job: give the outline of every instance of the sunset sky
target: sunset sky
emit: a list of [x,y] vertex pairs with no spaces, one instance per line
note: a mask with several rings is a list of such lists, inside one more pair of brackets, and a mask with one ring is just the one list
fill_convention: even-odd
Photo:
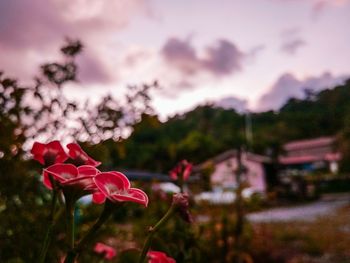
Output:
[[88,98],[95,100],[100,96],[109,92],[116,96],[125,93],[127,84],[137,84],[158,80],[162,89],[153,93],[153,104],[160,116],[164,117],[190,109],[196,105],[211,101],[220,101],[226,105],[255,110],[277,109],[289,96],[302,96],[304,87],[319,90],[340,83],[350,76],[350,0],[168,0],[75,0],[0,0],[0,69],[26,83],[37,73],[39,64],[58,58],[58,47],[63,44],[65,37],[81,40],[85,46],[84,53],[77,59],[80,66],[79,83],[65,87],[66,96],[77,99]]

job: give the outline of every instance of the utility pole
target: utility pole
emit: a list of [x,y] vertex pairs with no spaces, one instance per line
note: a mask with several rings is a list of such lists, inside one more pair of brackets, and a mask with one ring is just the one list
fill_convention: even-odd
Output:
[[242,177],[244,170],[242,163],[242,151],[241,147],[238,147],[237,152],[237,168],[235,172],[236,182],[237,186],[236,197],[235,207],[236,213],[236,223],[234,233],[236,248],[239,251],[241,247],[241,236],[243,232],[244,216],[243,205],[242,190],[243,192]]
[[250,149],[253,144],[253,140],[252,125],[251,115],[249,111],[250,110],[246,110],[245,115],[245,133],[247,148]]

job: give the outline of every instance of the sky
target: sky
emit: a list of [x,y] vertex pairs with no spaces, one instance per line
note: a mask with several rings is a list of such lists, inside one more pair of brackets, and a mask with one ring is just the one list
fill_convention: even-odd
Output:
[[84,44],[84,51],[77,60],[79,67],[78,83],[67,85],[64,89],[65,94],[72,99],[97,101],[103,94],[111,93],[117,98],[128,91],[125,86],[159,81],[161,89],[152,92],[153,105],[162,119],[189,110],[197,105],[210,102],[227,108],[234,107],[239,110],[248,109],[254,111],[277,109],[290,97],[302,97],[306,88],[316,91],[339,84],[350,77],[350,0],[175,0],[45,0],[0,0],[0,69],[26,84],[37,74],[39,65],[59,57],[59,48],[67,37],[81,40]]

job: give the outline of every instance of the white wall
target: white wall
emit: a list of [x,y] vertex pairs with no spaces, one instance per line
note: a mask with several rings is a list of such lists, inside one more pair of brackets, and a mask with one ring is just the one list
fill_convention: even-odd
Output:
[[[211,182],[213,186],[220,186],[225,187],[229,186],[236,185],[235,175],[233,173],[237,168],[237,159],[234,157],[231,158],[216,164],[214,173],[211,176]],[[254,191],[265,192],[266,188],[265,178],[263,164],[261,163],[247,158],[246,154],[242,154],[242,164],[248,169],[246,174],[248,183],[250,184],[250,186]]]

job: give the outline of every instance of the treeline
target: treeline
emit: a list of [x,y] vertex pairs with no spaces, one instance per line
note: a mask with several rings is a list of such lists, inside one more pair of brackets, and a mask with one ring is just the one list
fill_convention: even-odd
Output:
[[[108,168],[123,169],[136,169],[163,172],[168,172],[180,159],[187,159],[194,163],[198,163],[226,150],[242,146],[254,152],[275,157],[281,152],[283,143],[291,140],[333,135],[338,136],[339,145],[345,157],[350,156],[350,80],[339,86],[316,93],[305,88],[305,99],[290,98],[280,110],[246,114],[209,105],[200,106],[184,114],[174,116],[163,123],[159,119],[151,105],[151,90],[159,87],[157,82],[146,84],[130,86],[127,95],[116,98],[107,94],[96,106],[90,103],[83,104],[68,100],[61,91],[67,83],[79,79],[79,69],[74,61],[83,49],[83,45],[78,41],[69,40],[60,50],[64,59],[42,65],[41,70],[32,86],[23,87],[14,79],[8,78],[5,73],[0,73],[0,161],[15,163],[14,160],[23,160],[23,145],[38,138],[74,140],[83,144],[88,144],[87,149],[90,155],[102,161]],[[246,141],[246,123],[249,118],[251,124],[252,140]],[[124,135],[129,131],[130,135],[126,139]]]
[[[130,86],[128,95],[120,97],[106,96],[96,105],[76,103],[67,99],[62,91],[67,82],[76,81],[79,70],[74,60],[84,46],[78,41],[69,41],[61,48],[62,60],[43,64],[32,85],[24,86],[15,79],[0,71],[0,214],[0,246],[4,253],[0,253],[0,262],[31,262],[23,259],[36,258],[45,232],[44,224],[33,229],[34,222],[46,222],[49,204],[51,200],[48,190],[38,183],[41,179],[41,167],[29,160],[25,148],[30,148],[35,139],[43,142],[58,139],[68,142],[77,141],[94,158],[105,164],[100,169],[119,170],[147,170],[167,173],[180,159],[187,159],[194,163],[198,163],[224,151],[242,145],[255,152],[275,156],[281,151],[281,145],[289,140],[309,138],[327,135],[336,135],[339,139],[339,146],[343,153],[344,159],[342,170],[349,172],[350,148],[350,81],[333,89],[325,90],[318,93],[306,92],[306,99],[291,99],[277,112],[254,113],[250,115],[252,126],[253,140],[247,143],[245,139],[245,128],[246,116],[232,110],[227,110],[210,105],[200,106],[193,110],[181,115],[177,115],[162,123],[155,114],[151,106],[150,90],[158,87],[157,83]],[[126,139],[122,136],[130,131],[130,135]]]
[[241,145],[257,153],[269,155],[273,157],[281,153],[283,143],[292,140],[334,135],[338,137],[339,146],[345,157],[349,156],[350,134],[350,79],[342,85],[316,93],[306,89],[304,99],[291,98],[277,111],[271,111],[256,113],[251,113],[249,117],[252,125],[253,140],[248,143],[245,139],[245,128],[247,116],[234,111],[215,107],[211,105],[199,106],[193,110],[181,115],[177,115],[162,124],[156,115],[142,114],[140,121],[133,125],[133,130],[129,138],[117,141],[109,140],[102,142],[100,146],[109,152],[108,157],[110,166],[132,169],[143,169],[155,171],[166,172],[179,160],[185,158],[196,164],[224,151]]

